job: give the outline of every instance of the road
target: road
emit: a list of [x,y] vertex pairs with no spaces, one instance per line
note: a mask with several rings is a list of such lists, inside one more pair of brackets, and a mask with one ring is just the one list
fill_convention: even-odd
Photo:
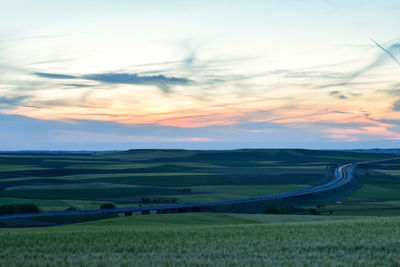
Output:
[[291,192],[262,196],[240,199],[221,201],[178,204],[161,205],[153,206],[132,207],[109,209],[99,210],[101,209],[91,210],[67,211],[44,212],[40,213],[22,214],[0,215],[0,220],[20,218],[45,217],[58,216],[81,215],[101,214],[110,213],[148,212],[155,210],[160,213],[171,211],[187,212],[221,206],[227,206],[237,204],[255,202],[274,200],[278,200],[307,197],[317,194],[334,190],[345,186],[351,183],[354,178],[354,172],[358,164],[365,164],[376,163],[391,160],[400,159],[400,158],[394,158],[390,159],[352,163],[342,165],[336,168],[333,178],[325,184]]

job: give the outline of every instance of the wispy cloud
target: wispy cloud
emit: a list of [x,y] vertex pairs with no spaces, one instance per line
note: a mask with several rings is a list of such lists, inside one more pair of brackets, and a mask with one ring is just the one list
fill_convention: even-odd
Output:
[[336,11],[340,11],[337,6],[332,3],[331,1],[327,0],[325,0],[325,4],[326,3],[332,8]]
[[329,93],[330,96],[334,96],[339,98],[341,99],[345,99],[348,97],[346,96],[339,91],[333,91]]
[[[331,79],[335,82],[330,83],[317,85],[316,87],[321,89],[333,87],[355,86],[360,85],[371,85],[374,83],[380,83],[380,81],[359,81],[355,82],[354,80],[377,68],[382,66],[387,63],[391,59],[400,66],[400,61],[396,58],[397,54],[400,54],[400,43],[392,43],[387,49],[373,39],[371,39],[378,48],[384,52],[381,53],[373,60],[368,64],[352,72],[347,73],[333,72],[311,72],[311,74],[315,74],[315,76],[324,79]],[[307,77],[307,73],[305,73],[305,77]]]
[[[376,45],[378,47],[381,49],[387,54],[400,66],[400,64],[399,60],[395,57],[393,53],[387,49],[385,48],[373,39],[371,39]],[[396,45],[392,45],[391,48],[392,48],[399,46],[400,48],[400,44],[394,44]]]
[[[152,85],[156,86],[166,93],[170,92],[170,85],[188,85],[191,81],[190,79],[170,76],[161,75],[143,75],[127,73],[113,73],[91,74],[84,75],[80,76],[52,73],[34,72],[33,74],[39,77],[53,79],[80,79],[101,82],[101,83],[118,84],[146,85]],[[82,87],[82,84],[72,84],[72,86]]]
[[77,76],[61,74],[49,73],[37,72],[33,73],[33,74],[39,77],[45,78],[56,79],[75,79],[80,78]]
[[65,85],[63,86],[74,87],[78,87],[82,88],[89,87],[93,87],[93,85],[86,84],[72,83],[67,83],[62,85]]
[[8,108],[18,106],[21,102],[27,98],[29,97],[25,96],[7,96],[5,97],[0,97],[0,108]]
[[148,85],[154,85],[160,88],[164,92],[170,92],[170,85],[184,85],[189,84],[190,80],[186,78],[168,77],[164,75],[142,76],[137,74],[121,73],[105,73],[103,74],[95,74],[85,75],[81,77],[84,79],[91,80],[105,83],[122,84]]
[[377,46],[385,52],[385,54],[382,54],[378,56],[375,60],[368,65],[353,73],[349,76],[348,81],[349,81],[360,76],[373,69],[380,66],[387,61],[387,55],[388,55],[393,59],[400,65],[398,61],[394,55],[394,53],[400,51],[400,43],[395,43],[391,45],[388,49],[386,49],[373,40]]
[[398,100],[393,104],[392,109],[392,110],[396,111],[400,111],[400,100]]

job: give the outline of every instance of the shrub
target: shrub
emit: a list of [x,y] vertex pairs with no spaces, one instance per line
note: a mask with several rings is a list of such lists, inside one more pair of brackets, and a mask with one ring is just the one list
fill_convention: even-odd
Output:
[[320,215],[320,212],[318,210],[314,209],[311,208],[310,210],[310,214],[313,215]]
[[0,214],[13,214],[32,213],[36,213],[40,212],[40,211],[39,207],[34,204],[12,204],[10,205],[1,205],[0,208]]
[[287,212],[287,210],[286,209],[282,207],[272,206],[266,206],[264,212],[266,214],[286,214]]
[[71,206],[66,209],[64,210],[67,211],[76,211],[77,209],[75,207]]
[[276,203],[276,205],[267,205],[264,210],[264,213],[267,214],[293,214],[301,212],[304,212],[305,210],[293,206],[287,203]]
[[104,203],[102,204],[101,204],[99,209],[114,209],[116,208],[115,204],[111,203]]

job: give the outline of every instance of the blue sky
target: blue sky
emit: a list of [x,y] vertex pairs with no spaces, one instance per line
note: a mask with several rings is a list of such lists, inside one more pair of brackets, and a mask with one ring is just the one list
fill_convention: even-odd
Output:
[[257,147],[354,148],[385,147],[399,147],[400,125],[400,45],[398,32],[400,5],[398,1],[316,1],[309,0],[253,1],[33,1],[0,1],[0,150],[47,149],[51,150],[88,149],[93,150],[166,147],[215,149]]

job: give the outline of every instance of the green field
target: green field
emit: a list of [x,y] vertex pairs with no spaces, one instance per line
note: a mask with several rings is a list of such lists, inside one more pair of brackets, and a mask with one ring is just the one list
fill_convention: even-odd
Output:
[[384,174],[383,172],[379,172],[371,171],[370,169],[366,170],[361,168],[359,171],[359,179],[361,186],[361,188],[346,198],[346,200],[361,201],[386,201],[399,200],[400,184],[400,180],[392,176]]
[[17,204],[31,203],[35,204],[43,210],[48,211],[52,211],[65,210],[66,208],[73,207],[77,209],[97,209],[101,204],[106,202],[98,201],[84,201],[80,200],[46,199],[36,199],[14,198],[7,198],[3,197],[5,198],[0,198],[0,205]]
[[64,266],[69,265],[82,266],[257,266],[398,266],[400,262],[400,218],[372,218],[360,219],[352,217],[337,217],[335,222],[328,216],[260,215],[238,215],[198,213],[194,214],[180,214],[137,216],[104,220],[61,227],[26,229],[0,229],[0,263],[5,266]]
[[[139,204],[141,197],[156,197],[175,198],[178,203],[223,200],[280,193],[297,190],[323,183],[337,164],[348,162],[386,158],[391,156],[382,154],[356,153],[333,151],[324,151],[281,149],[246,149],[242,150],[220,151],[170,150],[132,150],[123,152],[98,154],[94,153],[0,153],[0,204],[24,203],[35,203],[44,211],[55,210],[56,207],[62,210],[72,206],[78,209],[93,209],[94,203],[115,202],[119,207],[126,203]],[[188,193],[189,188],[192,192]]]
[[400,216],[400,180],[395,174],[399,173],[400,169],[400,165],[398,160],[371,165],[360,165],[358,169],[358,181],[360,185],[359,189],[344,198],[338,203],[328,203],[322,210],[322,214],[329,214],[329,210],[332,211],[331,215],[348,215],[371,216]]

